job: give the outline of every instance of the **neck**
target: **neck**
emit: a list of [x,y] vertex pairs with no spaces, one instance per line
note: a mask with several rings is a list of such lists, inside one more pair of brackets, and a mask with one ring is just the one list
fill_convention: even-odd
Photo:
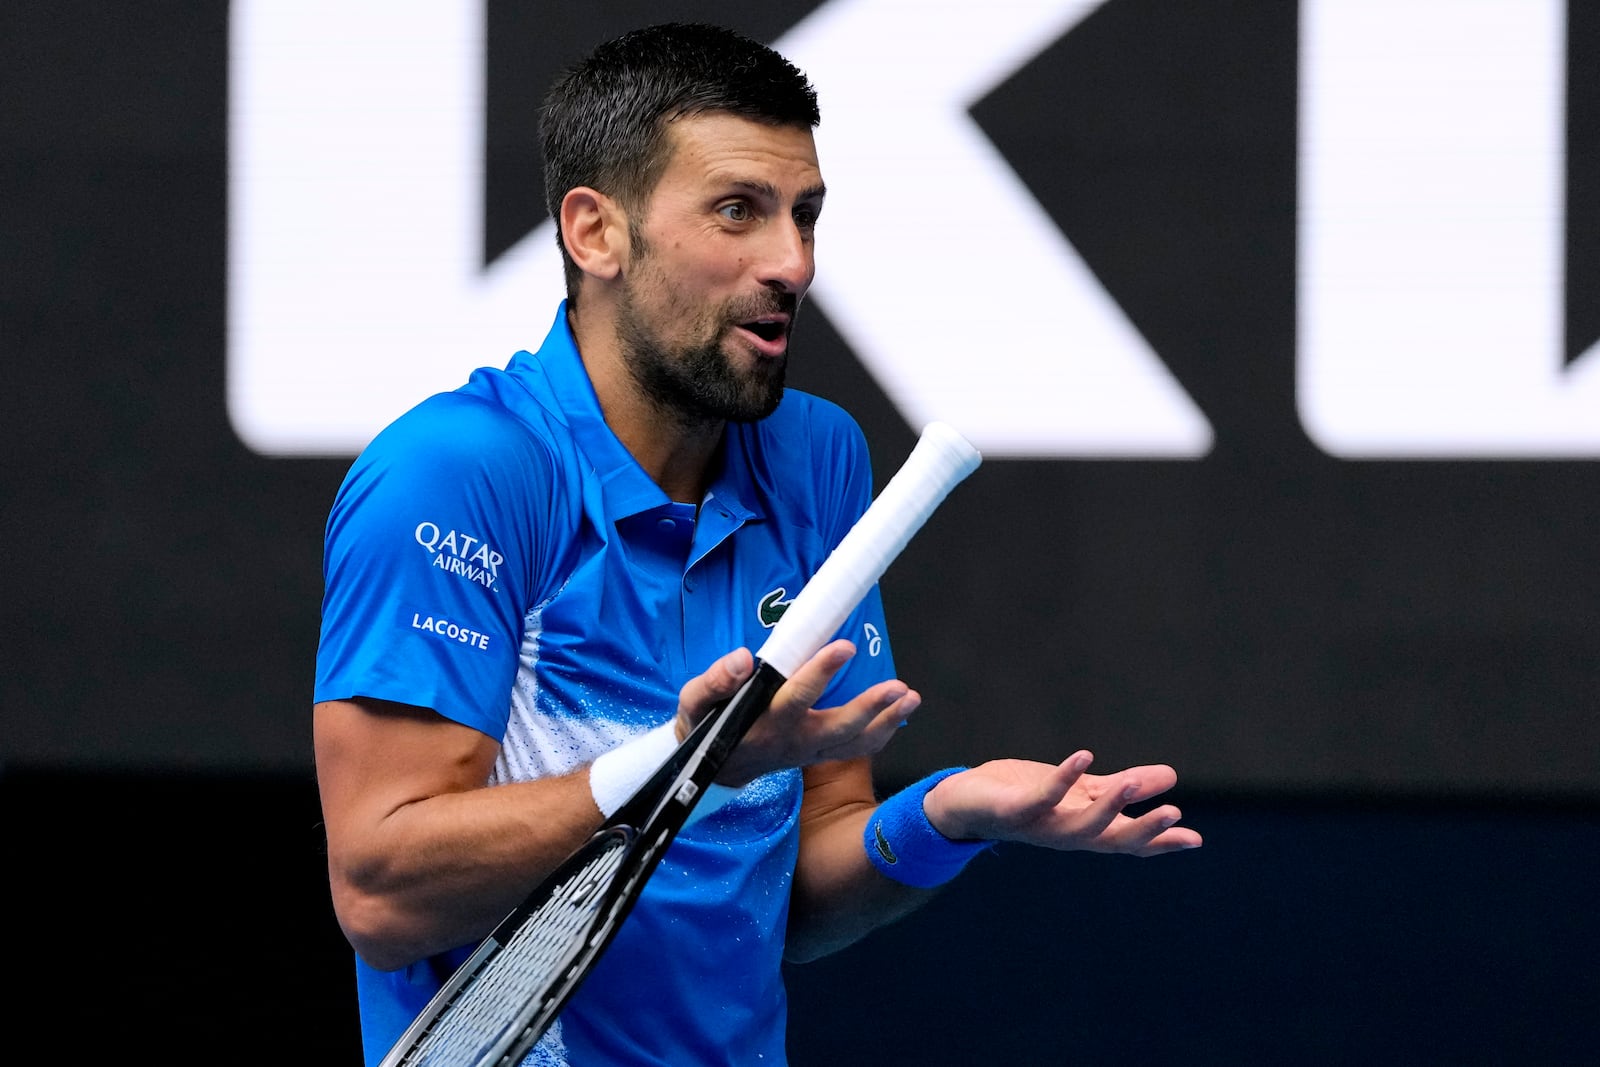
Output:
[[569,321],[579,353],[597,395],[605,422],[644,470],[675,501],[699,505],[708,488],[726,425],[720,420],[693,419],[645,395],[624,361],[616,334],[604,316],[580,316],[575,309],[569,311]]

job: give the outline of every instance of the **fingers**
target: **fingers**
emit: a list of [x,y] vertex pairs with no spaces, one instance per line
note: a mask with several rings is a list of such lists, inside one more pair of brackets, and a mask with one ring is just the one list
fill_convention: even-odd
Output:
[[828,761],[874,754],[881,750],[921,705],[921,695],[895,680],[874,686],[843,707],[813,713],[833,720],[828,729],[828,736],[817,745],[817,756]]
[[1124,772],[1120,775],[1112,776],[1108,783],[1111,787],[1103,789],[1080,815],[1080,829],[1093,838],[1110,840],[1112,836],[1109,832],[1129,804],[1137,802],[1145,793],[1145,788],[1139,779],[1130,772]]
[[[1170,767],[1163,765],[1148,765],[1129,768],[1119,772],[1101,776],[1082,774],[1082,787],[1084,794],[1093,800],[1097,808],[1103,805],[1114,805],[1119,808],[1149,800],[1171,789],[1177,782],[1176,772]],[[1069,764],[1088,753],[1081,753],[1061,765],[1064,770]]]
[[721,657],[704,673],[690,682],[688,686],[694,686],[698,682],[705,686],[704,704],[710,705],[731,697],[754,672],[754,656],[747,648],[739,648]]
[[1086,772],[1092,764],[1093,754],[1087,750],[1080,750],[1060,763],[1045,780],[1045,791],[1055,793],[1051,804],[1059,803]]
[[[1148,856],[1197,847],[1203,842],[1201,836],[1191,829],[1176,826],[1182,815],[1178,807],[1166,804],[1134,817],[1124,813],[1127,807],[1153,798],[1171,789],[1177,782],[1176,772],[1168,765],[1144,765],[1086,783],[1085,793],[1094,799],[1078,813],[1077,831],[1093,841],[1095,850],[1118,852],[1138,856]],[[1057,767],[1056,782],[1070,784],[1082,778],[1090,759],[1088,752],[1079,752]]]
[[1122,850],[1136,856],[1151,856],[1198,847],[1202,844],[1201,835],[1189,828],[1176,825],[1181,818],[1181,812],[1175,806],[1166,805],[1129,820],[1122,836]]
[[[754,671],[754,657],[748,649],[739,648],[723,656],[704,672],[687,682],[680,691],[679,716],[695,722],[715,705],[731,697]],[[773,708],[784,707],[809,708],[826,687],[836,673],[854,655],[854,645],[843,639],[830,643],[809,660],[779,690],[772,702]]]
[[678,735],[680,742],[698,721],[713,707],[731,697],[754,671],[754,658],[748,649],[740,648],[723,656],[703,673],[689,680],[680,691],[678,714]]
[[783,714],[803,713],[812,708],[837,673],[855,654],[855,645],[848,640],[838,639],[823,647],[794,673],[777,692],[772,700],[770,713]]
[[1177,779],[1176,771],[1172,767],[1165,765],[1147,765],[1127,769],[1122,773],[1128,780],[1128,784],[1137,786],[1130,798],[1128,803],[1135,803],[1150,799],[1168,791],[1176,785]]
[[[898,729],[920,706],[921,696],[896,679],[877,683],[839,707],[816,709],[815,704],[856,652],[854,643],[840,638],[823,647],[787,679],[738,745],[718,781],[728,784],[747,781],[772,770],[871,755],[882,749]],[[684,724],[696,702],[715,703],[714,697],[731,695],[752,669],[747,651],[728,657],[683,688],[680,700],[680,736],[688,736]]]
[[1090,829],[1094,830],[1101,851],[1112,851],[1138,856],[1149,856],[1196,847],[1202,843],[1201,836],[1193,830],[1175,825],[1181,820],[1181,811],[1172,804],[1161,805],[1137,816],[1125,815],[1125,808],[1165,792],[1176,784],[1176,772],[1163,764],[1128,769],[1115,777],[1117,788],[1109,788],[1087,809],[1092,813]]

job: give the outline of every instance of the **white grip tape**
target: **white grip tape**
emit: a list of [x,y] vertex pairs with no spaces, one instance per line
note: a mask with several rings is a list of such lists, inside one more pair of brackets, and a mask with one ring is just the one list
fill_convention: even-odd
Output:
[[828,641],[952,489],[981,464],[981,453],[954,429],[943,422],[928,423],[907,460],[781,616],[757,655],[787,678]]

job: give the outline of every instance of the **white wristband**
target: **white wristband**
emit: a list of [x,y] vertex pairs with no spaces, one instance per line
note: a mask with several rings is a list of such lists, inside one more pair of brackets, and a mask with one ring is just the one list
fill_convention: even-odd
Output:
[[[674,721],[670,721],[632,738],[598,756],[590,765],[589,780],[592,796],[601,813],[608,818],[633,796],[678,748]],[[720,807],[740,791],[713,783],[706,790],[687,821],[688,826]]]
[[678,746],[673,719],[657,727],[627,740],[602,754],[591,763],[589,775],[591,792],[597,806],[605,817],[609,818],[651,777],[672,754]]

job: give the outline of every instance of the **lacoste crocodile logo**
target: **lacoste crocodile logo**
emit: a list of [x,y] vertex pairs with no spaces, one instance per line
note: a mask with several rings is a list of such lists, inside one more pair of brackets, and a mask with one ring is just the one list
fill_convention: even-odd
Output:
[[898,860],[884,833],[881,821],[874,823],[874,838],[875,846],[879,854],[888,865],[896,865]]
[[786,587],[779,587],[761,598],[758,605],[758,616],[763,627],[770,628],[776,624],[793,601],[783,599],[786,593]]

